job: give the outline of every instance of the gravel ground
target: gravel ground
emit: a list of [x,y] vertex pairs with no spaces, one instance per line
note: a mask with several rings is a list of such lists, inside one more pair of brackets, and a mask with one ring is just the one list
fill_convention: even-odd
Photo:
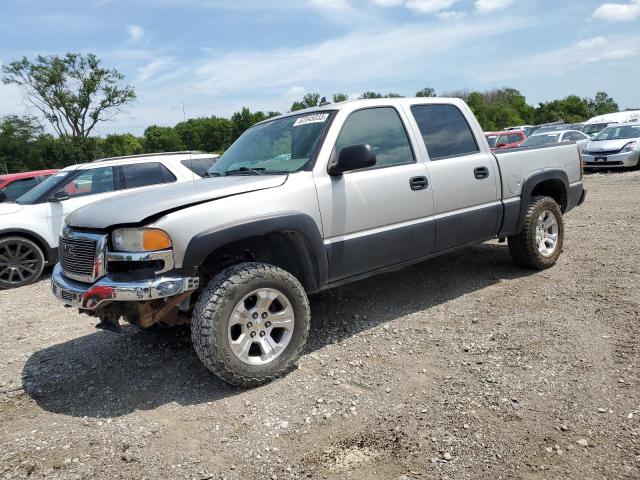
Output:
[[640,478],[640,172],[593,174],[585,179],[589,193],[585,205],[566,216],[566,248],[556,267],[541,273],[514,268],[505,245],[489,243],[319,295],[311,299],[313,320],[309,344],[297,370],[271,384],[251,390],[234,389],[211,376],[198,361],[186,335],[141,332],[127,326],[121,335],[94,330],[92,320],[60,305],[50,297],[48,278],[22,289],[0,292],[0,478],[173,478],[216,479],[311,478],[564,479]]

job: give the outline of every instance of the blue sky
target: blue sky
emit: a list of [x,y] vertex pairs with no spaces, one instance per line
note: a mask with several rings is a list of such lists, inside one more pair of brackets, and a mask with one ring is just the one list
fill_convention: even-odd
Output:
[[[107,66],[118,68],[135,88],[139,98],[125,114],[99,128],[98,134],[129,131],[140,135],[149,124],[172,125],[183,119],[183,104],[187,117],[230,114],[245,105],[255,109],[284,111],[306,92],[358,94],[367,90],[411,95],[426,85],[442,91],[510,86],[519,89],[531,104],[573,94],[592,97],[598,89],[608,91],[623,108],[640,106],[640,0],[167,0],[3,0],[0,21],[0,63],[26,56],[61,54],[71,51],[95,52]],[[15,87],[0,85],[0,115],[25,112],[20,91]]]

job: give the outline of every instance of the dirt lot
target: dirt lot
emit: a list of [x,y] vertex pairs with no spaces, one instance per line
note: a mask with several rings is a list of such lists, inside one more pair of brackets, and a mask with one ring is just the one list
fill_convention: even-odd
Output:
[[587,204],[566,216],[566,249],[557,266],[541,274],[513,267],[506,246],[491,243],[312,297],[313,322],[310,343],[296,371],[269,385],[248,391],[232,388],[212,377],[200,364],[186,336],[141,332],[129,326],[122,335],[94,330],[92,320],[62,307],[48,295],[49,279],[18,290],[0,292],[0,478],[188,478],[203,479],[324,478],[571,479],[640,478],[640,172],[590,175],[586,181],[589,192]]

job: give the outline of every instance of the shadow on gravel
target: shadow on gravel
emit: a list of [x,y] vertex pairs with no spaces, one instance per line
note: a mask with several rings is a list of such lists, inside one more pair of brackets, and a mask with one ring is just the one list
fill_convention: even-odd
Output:
[[[125,327],[123,335],[100,331],[33,353],[23,369],[23,388],[44,410],[72,416],[113,417],[174,402],[184,405],[192,405],[221,399],[243,391],[226,384],[208,372],[200,362],[192,348],[188,335],[168,335],[164,333],[142,332],[132,327]],[[495,284],[501,280],[526,276],[533,272],[514,267],[505,245],[485,244],[441,257],[392,273],[382,275],[315,295],[311,299],[313,321],[305,354],[409,313],[424,311],[461,296]]]

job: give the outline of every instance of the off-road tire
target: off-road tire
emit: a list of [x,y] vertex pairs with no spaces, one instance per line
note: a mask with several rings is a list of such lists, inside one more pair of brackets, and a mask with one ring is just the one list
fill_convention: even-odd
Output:
[[[41,275],[46,262],[44,255],[40,247],[32,241],[24,237],[18,236],[4,237],[0,239],[0,289],[8,289],[21,287],[35,282]],[[28,276],[21,281],[16,272],[9,281],[9,273],[4,265],[8,261],[4,259],[10,258],[9,252],[13,251],[17,245],[21,245],[20,255],[28,250],[32,252],[28,257],[29,262],[28,267],[34,273],[28,272]],[[26,271],[22,271],[23,276]],[[4,247],[7,246],[8,250]]]
[[[227,268],[215,276],[203,290],[195,307],[192,319],[191,331],[192,341],[197,355],[208,369],[227,383],[244,388],[254,387],[271,381],[289,371],[299,357],[308,337],[310,321],[310,306],[304,289],[296,278],[285,270],[268,264],[253,262],[245,262]],[[291,304],[295,317],[294,329],[291,339],[283,352],[269,363],[264,365],[249,365],[238,359],[229,346],[228,333],[228,324],[231,313],[236,304],[247,294],[258,288],[275,288],[284,294]]]
[[[563,249],[564,237],[564,224],[562,214],[560,207],[553,198],[545,196],[534,196],[531,200],[526,211],[523,226],[521,232],[517,235],[508,237],[508,244],[510,252],[516,264],[523,267],[532,269],[543,270],[552,267],[556,262]],[[551,256],[546,256],[542,255],[538,248],[536,241],[536,227],[539,215],[546,210],[550,211],[555,215],[558,226],[558,238],[555,250]]]

